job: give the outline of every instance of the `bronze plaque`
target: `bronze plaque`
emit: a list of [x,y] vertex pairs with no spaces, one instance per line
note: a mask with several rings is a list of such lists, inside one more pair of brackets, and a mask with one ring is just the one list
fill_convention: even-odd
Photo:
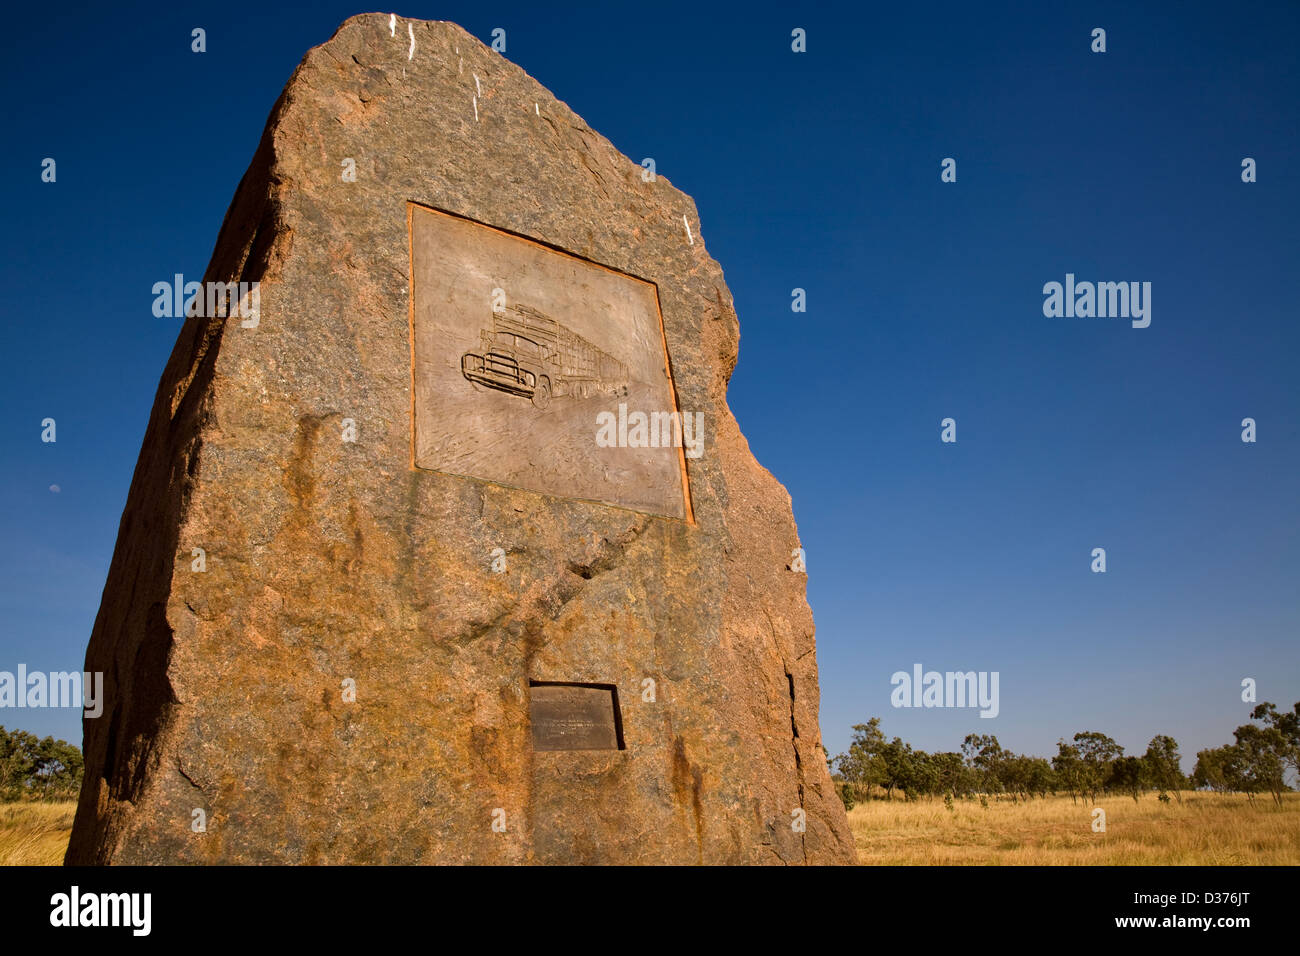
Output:
[[530,712],[534,751],[582,750],[621,750],[620,732],[615,689],[611,686],[597,685],[534,684],[531,688]]
[[477,222],[412,204],[410,208],[413,458],[416,467],[547,494],[609,504],[651,514],[690,519],[685,460],[703,452],[704,414],[680,412],[670,374],[657,290],[652,283]]

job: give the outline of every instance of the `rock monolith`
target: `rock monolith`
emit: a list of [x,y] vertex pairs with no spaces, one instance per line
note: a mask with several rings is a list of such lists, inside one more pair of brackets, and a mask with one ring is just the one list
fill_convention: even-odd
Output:
[[305,57],[280,97],[225,219],[197,299],[190,303],[155,399],[85,663],[105,675],[105,713],[85,723],[86,776],[67,857],[68,863],[852,863],[855,850],[821,747],[813,624],[789,494],[754,458],[725,401],[738,350],[738,321],[720,267],[707,253],[693,200],[615,148],[522,70],[455,25],[358,15]]

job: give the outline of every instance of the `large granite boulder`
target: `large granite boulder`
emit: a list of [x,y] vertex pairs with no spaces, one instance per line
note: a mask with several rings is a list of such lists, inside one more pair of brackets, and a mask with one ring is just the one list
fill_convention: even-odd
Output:
[[[108,707],[85,725],[86,779],[67,856],[68,863],[850,863],[852,839],[821,748],[813,629],[788,493],[753,457],[725,401],[738,347],[738,323],[719,265],[706,253],[693,201],[619,152],[529,76],[455,25],[359,15],[307,55],[282,93],[221,230],[205,282],[248,282],[238,315],[220,316],[222,294],[185,320],[157,393],[85,665],[105,674]],[[663,428],[650,438],[638,411]]]

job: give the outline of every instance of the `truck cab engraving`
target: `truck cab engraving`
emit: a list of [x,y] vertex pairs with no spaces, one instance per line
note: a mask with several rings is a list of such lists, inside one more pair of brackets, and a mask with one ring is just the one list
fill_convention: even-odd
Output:
[[540,311],[527,306],[517,305],[493,312],[491,326],[480,332],[479,351],[464,352],[461,359],[462,374],[471,384],[494,389],[529,399],[539,410],[548,407],[553,396],[589,397],[599,393],[614,395],[627,393],[628,370],[626,365]]

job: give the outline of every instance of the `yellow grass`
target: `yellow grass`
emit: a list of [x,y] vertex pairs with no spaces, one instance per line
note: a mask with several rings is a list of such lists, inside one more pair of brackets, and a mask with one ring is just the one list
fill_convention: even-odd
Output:
[[[1061,796],[1015,802],[989,798],[987,811],[976,800],[956,800],[950,812],[940,797],[915,802],[871,800],[849,810],[849,820],[862,864],[896,865],[1300,865],[1300,794],[1284,794],[1280,809],[1268,795],[1257,797],[1252,805],[1245,796],[1183,792],[1181,803],[1162,804],[1155,793],[1143,795],[1136,805],[1131,797],[1106,796],[1093,803]],[[1105,809],[1106,832],[1093,832],[1093,807]]]
[[[861,863],[887,865],[943,864],[948,865],[1300,865],[1300,794],[1285,794],[1279,810],[1268,796],[1257,797],[1252,806],[1244,796],[1184,792],[1182,803],[1161,804],[1155,794],[1145,794],[1136,805],[1130,797],[1103,797],[1094,804],[1062,796],[1016,802],[990,798],[987,811],[975,800],[956,800],[950,813],[940,798],[914,802],[874,800],[855,806],[848,814]],[[67,802],[0,804],[0,865],[61,865],[77,803]],[[1092,832],[1094,805],[1106,810],[1106,833]]]
[[70,835],[76,807],[76,801],[0,803],[0,865],[61,865]]

